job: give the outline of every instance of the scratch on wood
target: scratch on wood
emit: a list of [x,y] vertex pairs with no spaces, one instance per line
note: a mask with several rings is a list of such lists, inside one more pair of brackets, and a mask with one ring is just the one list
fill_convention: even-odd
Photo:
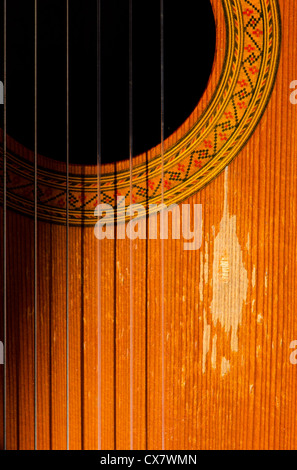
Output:
[[256,284],[256,268],[254,265],[252,273],[252,287],[255,288]]
[[217,336],[216,334],[213,338],[212,345],[212,353],[211,358],[212,368],[215,369],[216,369],[216,365],[217,349]]
[[229,372],[230,372],[230,361],[228,360],[224,357],[222,358],[221,367],[221,375],[224,376]]
[[267,295],[268,287],[268,274],[266,271],[265,276],[265,295]]

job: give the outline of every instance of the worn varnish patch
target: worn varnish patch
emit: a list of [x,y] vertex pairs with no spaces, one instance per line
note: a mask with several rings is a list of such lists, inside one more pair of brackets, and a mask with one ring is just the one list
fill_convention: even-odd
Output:
[[230,367],[231,369],[230,363],[229,359],[228,361],[225,357],[223,357],[221,363],[221,375],[224,376],[229,372],[230,372]]
[[[200,272],[199,287],[200,301],[204,303],[203,316],[202,374],[206,372],[207,364],[207,356],[210,352],[210,362],[213,369],[221,366],[221,375],[223,376],[229,373],[231,366],[230,361],[220,355],[220,339],[217,328],[218,322],[230,338],[230,349],[235,352],[239,350],[238,337],[238,329],[242,322],[243,308],[246,301],[249,283],[248,274],[243,262],[243,250],[248,248],[240,245],[237,235],[236,215],[230,216],[228,208],[228,167],[225,171],[224,196],[224,210],[217,235],[213,229],[213,244],[205,243],[205,252],[200,254]],[[208,284],[211,279],[211,296],[209,306],[205,306],[204,286]],[[254,266],[250,284],[255,288],[256,280],[256,270]],[[213,251],[209,249],[213,246]]]
[[244,302],[246,301],[248,286],[248,278],[247,271],[243,263],[242,250],[236,232],[236,216],[230,216],[228,209],[228,168],[225,169],[225,193],[223,218],[222,218],[219,231],[214,240],[213,277],[213,295],[210,309],[213,321],[216,326],[218,320],[227,333],[231,332],[231,347],[232,351],[238,351],[238,330],[239,326],[242,322],[242,313]]
[[212,368],[215,369],[216,369],[216,365],[217,349],[217,335],[214,335],[212,343],[212,351],[211,360]]

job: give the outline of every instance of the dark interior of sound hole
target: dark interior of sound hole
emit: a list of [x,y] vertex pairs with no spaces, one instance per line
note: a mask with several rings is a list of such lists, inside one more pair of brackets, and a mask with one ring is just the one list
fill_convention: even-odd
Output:
[[[194,110],[207,84],[213,63],[215,48],[215,24],[210,1],[204,0],[175,2],[164,0],[165,108],[165,138],[173,133]],[[101,0],[101,127],[102,131],[101,152],[103,163],[119,161],[129,157],[129,4],[128,0]],[[66,1],[56,0],[43,0],[38,3],[38,152],[48,157],[62,161],[66,160]],[[70,159],[71,163],[96,164],[97,134],[97,36],[96,0],[70,0],[70,42],[69,46],[70,80]],[[160,0],[133,0],[133,154],[137,155],[160,143]],[[30,149],[34,149],[34,0],[8,0],[7,6],[7,123],[9,135]]]

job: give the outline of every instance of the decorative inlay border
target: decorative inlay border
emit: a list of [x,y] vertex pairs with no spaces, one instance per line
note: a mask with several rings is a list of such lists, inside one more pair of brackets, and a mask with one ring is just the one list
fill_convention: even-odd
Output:
[[[164,200],[166,204],[178,203],[192,195],[205,186],[223,170],[239,152],[253,133],[268,103],[278,68],[281,37],[280,15],[277,0],[220,0],[224,7],[227,30],[227,45],[225,62],[220,82],[208,107],[186,135],[164,153]],[[130,189],[130,170],[121,171],[114,174],[103,174],[100,183],[100,201],[115,206],[116,195],[125,196],[127,205],[133,202],[145,205],[155,203],[161,203],[162,180],[161,175],[162,160],[160,154],[148,162],[133,166],[133,193],[131,198]],[[32,216],[34,209],[34,171],[32,161],[27,160],[16,151],[11,151],[8,145],[7,162],[7,197],[8,207],[17,211]],[[38,219],[64,224],[66,219],[66,178],[64,173],[38,167]],[[71,225],[92,225],[97,221],[93,211],[98,203],[98,184],[96,175],[71,175],[70,179],[69,216]]]

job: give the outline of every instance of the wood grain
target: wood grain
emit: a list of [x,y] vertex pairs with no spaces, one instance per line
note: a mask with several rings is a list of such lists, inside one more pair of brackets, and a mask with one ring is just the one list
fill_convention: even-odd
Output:
[[[165,449],[293,449],[297,447],[296,416],[297,367],[290,363],[290,342],[297,339],[296,308],[297,239],[296,235],[297,193],[296,141],[297,131],[297,107],[289,103],[290,82],[297,79],[297,35],[295,1],[280,0],[283,36],[279,70],[272,97],[259,125],[243,150],[222,174],[185,203],[203,205],[203,244],[198,251],[184,251],[183,240],[165,240],[164,245],[165,260],[164,297],[165,323],[164,378],[165,394],[162,398],[161,240],[134,240],[132,246],[134,274],[130,274],[130,239],[103,240],[99,245],[92,228],[70,227],[70,275],[69,375],[70,381],[70,449],[131,449],[131,418],[134,449],[162,449],[162,399],[165,404]],[[38,222],[38,449],[66,449],[66,227]],[[7,411],[7,448],[12,449],[34,449],[34,267],[33,220],[8,210],[7,219],[8,236],[7,251],[8,266]],[[171,145],[191,124],[207,105],[218,82],[224,59],[225,33],[221,2],[213,1],[218,31],[216,61],[208,87],[194,114],[165,145]],[[131,384],[130,355],[130,282],[133,282],[133,379]],[[155,149],[134,161],[148,161],[159,150]],[[3,367],[0,365],[0,397],[3,401]],[[0,441],[3,447],[3,414],[0,410]],[[130,412],[131,386],[133,393],[133,416]],[[126,167],[127,161],[117,165],[118,170]],[[100,280],[101,296],[97,295]]]

